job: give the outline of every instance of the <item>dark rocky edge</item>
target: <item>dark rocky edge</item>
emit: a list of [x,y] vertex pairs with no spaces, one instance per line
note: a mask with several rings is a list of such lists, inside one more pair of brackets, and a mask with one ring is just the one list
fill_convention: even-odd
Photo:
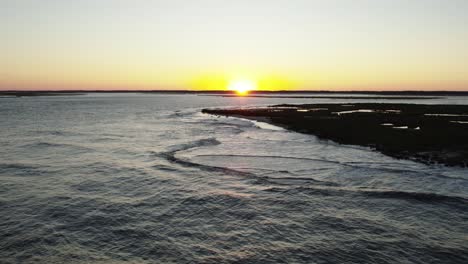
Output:
[[226,116],[234,116],[268,122],[298,132],[316,135],[320,138],[332,140],[339,143],[366,146],[374,149],[392,157],[409,159],[430,164],[444,164],[450,166],[457,166],[468,167],[468,105],[434,105],[412,104],[384,104],[360,103],[358,104],[321,104],[289,105],[285,104],[261,108],[226,109],[202,109],[203,113]]

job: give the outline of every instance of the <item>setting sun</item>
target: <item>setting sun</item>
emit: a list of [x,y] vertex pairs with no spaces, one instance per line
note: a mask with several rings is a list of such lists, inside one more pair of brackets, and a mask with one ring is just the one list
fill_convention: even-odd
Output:
[[228,90],[234,91],[240,95],[244,95],[248,93],[248,92],[256,89],[257,87],[256,83],[254,81],[248,80],[234,80],[228,83]]

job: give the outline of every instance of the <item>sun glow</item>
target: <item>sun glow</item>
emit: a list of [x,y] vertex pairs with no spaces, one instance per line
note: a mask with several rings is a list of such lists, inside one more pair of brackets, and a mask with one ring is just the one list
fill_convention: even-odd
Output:
[[257,85],[254,81],[250,80],[243,79],[241,80],[234,80],[229,82],[228,86],[228,90],[235,91],[237,94],[241,95],[245,95],[250,91],[257,89]]

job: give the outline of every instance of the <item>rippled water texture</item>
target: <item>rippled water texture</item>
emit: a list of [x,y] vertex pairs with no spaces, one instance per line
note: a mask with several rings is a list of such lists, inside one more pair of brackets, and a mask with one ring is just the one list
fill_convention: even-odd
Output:
[[[339,145],[310,136],[240,119],[215,117],[201,114],[200,108],[295,103],[333,102],[334,100],[245,98],[226,98],[189,95],[95,94],[83,96],[57,97],[0,98],[0,263],[119,263],[123,262],[140,263],[468,263],[468,169],[429,166],[409,161],[394,159],[362,147]],[[417,103],[468,103],[468,99],[458,97],[445,100],[418,100]],[[351,100],[336,100],[336,102],[356,102]]]

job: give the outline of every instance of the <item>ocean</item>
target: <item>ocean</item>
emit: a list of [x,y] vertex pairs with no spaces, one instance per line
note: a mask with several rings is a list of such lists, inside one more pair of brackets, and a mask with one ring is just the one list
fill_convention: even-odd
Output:
[[292,132],[265,123],[201,114],[201,108],[250,107],[286,103],[341,103],[374,102],[444,104],[468,104],[468,97],[447,97],[440,99],[415,100],[317,99],[222,97],[196,95],[94,93],[85,95],[41,97],[0,97],[0,263],[468,263],[468,169],[425,164],[392,158],[364,147],[338,144],[309,135]]

